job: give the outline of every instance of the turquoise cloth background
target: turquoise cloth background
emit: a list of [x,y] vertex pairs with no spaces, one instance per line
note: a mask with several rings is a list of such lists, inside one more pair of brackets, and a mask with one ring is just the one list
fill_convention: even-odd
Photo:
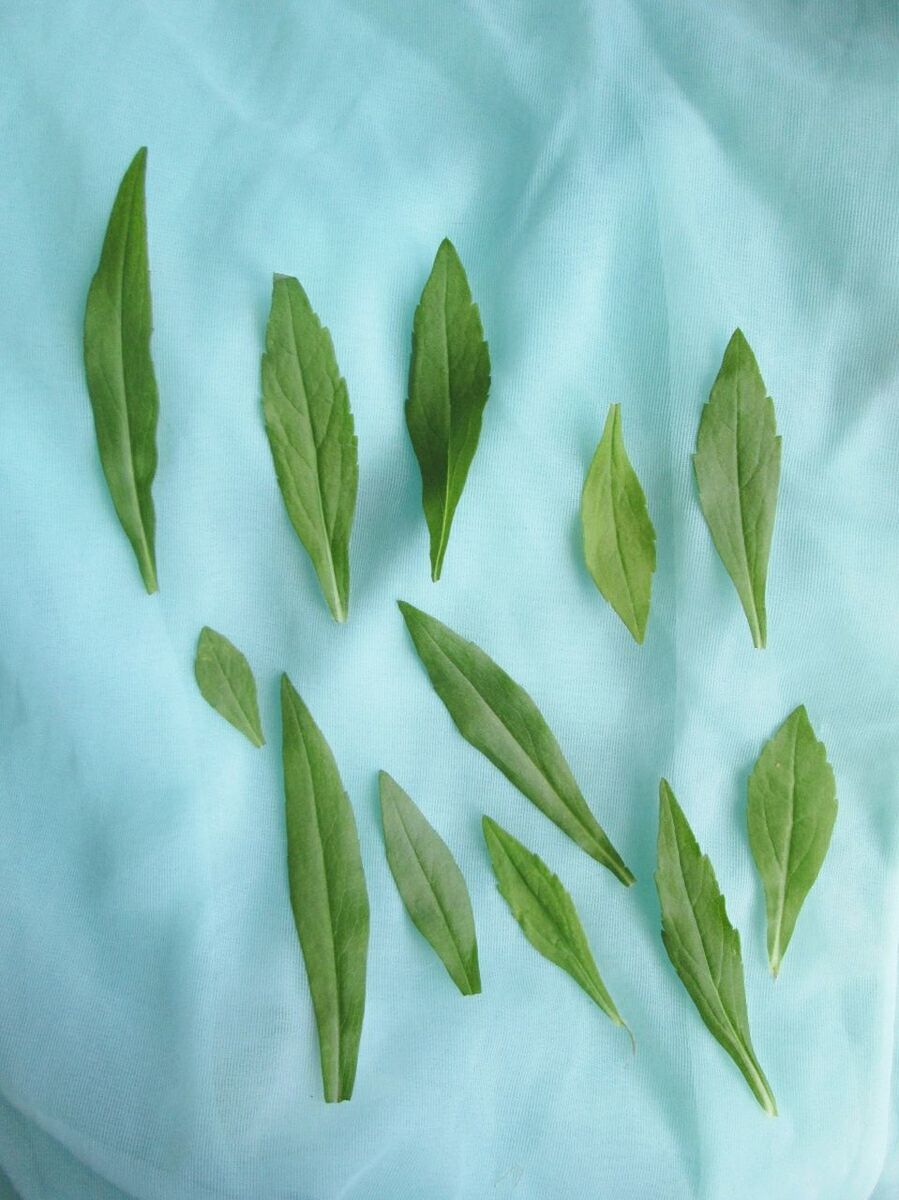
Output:
[[[899,896],[899,489],[899,17],[894,3],[611,0],[607,3],[332,0],[298,3],[7,0],[0,13],[0,418],[0,1195],[71,1200],[238,1198],[297,1200],[755,1200],[888,1200],[899,1195],[893,1077]],[[286,668],[330,740],[357,815],[373,910],[368,1000],[355,1097],[339,1107],[323,1104],[311,1005],[287,897],[277,685]],[[139,145],[149,146],[148,215],[161,411],[156,495],[160,594],[147,597],[101,476],[80,356],[83,306],[118,180]],[[332,333],[356,417],[361,465],[348,626],[333,624],[279,497],[260,415],[259,363],[273,271],[297,274]],[[406,597],[477,641],[532,693],[553,727],[594,809],[639,879],[630,893],[574,846],[457,735],[413,653],[394,600]],[[413,309],[442,236],[459,246],[489,335],[494,379],[480,446],[455,523],[441,583],[430,583],[419,476],[402,417]],[[775,402],[785,455],[769,582],[769,649],[758,653],[698,509],[690,461],[700,411],[735,324],[748,334]],[[668,776],[712,861],[743,941],[752,1035],[782,1112],[767,1119],[692,1007],[663,952],[653,879],[659,775]],[[762,742],[803,701],[836,769],[840,810],[831,850],[775,986],[766,972],[763,901],[745,833],[745,780]],[[638,649],[591,584],[578,551],[579,488],[610,402],[621,402],[626,440],[658,531],[659,563],[646,645]],[[473,893],[485,992],[462,1000],[402,909],[383,855],[375,791],[380,766],[407,788],[455,851]],[[478,824],[485,810],[542,855],[574,894],[607,984],[638,1039],[637,1054],[571,981],[529,948],[495,889]],[[191,673],[196,634],[206,622],[233,638],[254,664],[269,747],[256,751],[201,701]]]

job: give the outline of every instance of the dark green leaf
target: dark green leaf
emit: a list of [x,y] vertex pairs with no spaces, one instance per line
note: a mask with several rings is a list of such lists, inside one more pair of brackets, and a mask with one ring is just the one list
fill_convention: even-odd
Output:
[[601,978],[572,898],[546,864],[489,817],[484,816],[482,821],[484,835],[500,891],[528,940],[541,954],[567,972],[616,1025],[625,1026]]
[[123,177],[110,216],[98,268],[89,289],[84,323],[84,361],[101,463],[119,520],[133,547],[147,592],[157,591],[155,555],[155,516],[151,488],[157,465],[156,432],[158,413],[158,393],[150,351],[152,323],[145,204],[146,148],[140,148]]
[[325,1101],[333,1102],[350,1099],[353,1089],[363,1019],[369,923],[369,907],[355,819],[329,746],[287,676],[283,675],[281,691],[288,869],[291,903],[308,976],[318,1030]]
[[772,974],[777,975],[803,903],[820,870],[829,845],[837,811],[835,780],[822,743],[816,738],[803,705],[794,710],[762,750],[748,782],[748,817],[750,845],[762,880],[766,897],[768,954]]
[[710,860],[702,854],[688,822],[667,782],[660,781],[660,818],[658,844],[658,866],[655,877],[662,913],[662,937],[669,956],[707,1027],[736,1063],[763,1109],[773,1116],[777,1112],[774,1097],[753,1051],[748,1020],[739,934],[730,923]]
[[440,245],[414,317],[409,393],[406,409],[407,423],[422,475],[423,506],[429,530],[432,577],[436,582],[440,576],[453,518],[477,445],[490,382],[490,361],[477,306],[473,303],[465,271],[453,244],[446,238]]
[[436,619],[401,600],[400,607],[418,653],[430,677],[433,686],[462,735],[500,769],[514,785],[593,858],[613,872],[625,885],[633,883],[632,875],[591,812],[552,733],[530,696],[476,645],[459,636]]
[[328,329],[323,328],[299,282],[293,277],[275,276],[262,368],[263,405],[266,428],[282,495],[293,527],[308,552],[333,617],[342,622],[347,618],[349,594],[349,543],[357,489],[357,445],[345,381],[341,378]]
[[610,407],[602,436],[589,469],[583,490],[581,512],[584,552],[588,568],[599,590],[615,610],[638,643],[643,643],[649,613],[653,571],[656,565],[655,531],[647,510],[645,495],[625,451],[619,405],[613,403]]
[[402,900],[415,925],[432,946],[463,995],[479,994],[481,989],[475,929],[470,899],[464,879],[449,849],[410,798],[388,774],[382,771],[380,775],[380,798],[387,859]]
[[199,637],[195,661],[195,675],[202,694],[209,704],[256,746],[261,747],[265,743],[258,709],[256,685],[250,666],[245,657],[227,638],[208,627],[204,627]]
[[781,461],[781,439],[776,433],[774,405],[767,393],[754,354],[738,328],[729,341],[719,373],[701,417],[694,460],[701,507],[719,554],[734,583],[746,615],[756,648],[766,646],[765,588],[770,547],[774,522]]

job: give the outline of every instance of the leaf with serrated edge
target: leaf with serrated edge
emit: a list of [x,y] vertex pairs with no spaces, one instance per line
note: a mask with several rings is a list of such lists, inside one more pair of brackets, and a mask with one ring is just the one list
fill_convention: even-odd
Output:
[[195,674],[201,693],[208,703],[257,747],[265,745],[258,708],[256,683],[246,657],[224,636],[207,626],[202,629],[198,642],[195,661]]
[[762,1108],[771,1115],[777,1114],[774,1096],[757,1060],[750,1037],[739,935],[728,919],[725,904],[708,857],[703,855],[685,816],[666,780],[660,782],[660,817],[658,843],[658,865],[655,878],[662,913],[662,936],[668,955],[709,1030],[736,1063]]
[[610,408],[602,435],[589,469],[582,493],[581,518],[585,560],[596,586],[618,615],[638,643],[643,643],[650,608],[652,578],[656,564],[655,531],[648,513],[645,495],[625,450],[621,424],[620,405],[614,403]]
[[463,737],[484,754],[529,799],[583,849],[628,886],[635,880],[590,810],[547,723],[528,694],[475,644],[466,640],[433,617],[401,600],[399,605],[418,654],[437,693]]
[[538,856],[530,851],[494,821],[485,815],[482,819],[483,832],[500,892],[531,945],[543,956],[567,972],[614,1023],[627,1029],[600,975],[572,898],[555,875]]
[[820,870],[828,848],[837,813],[835,779],[823,744],[817,740],[803,705],[794,710],[762,749],[748,782],[748,821],[750,846],[763,884],[767,911],[767,945],[771,971],[776,978],[801,907]]
[[84,362],[101,463],[118,518],[132,546],[148,594],[158,590],[155,553],[155,514],[151,492],[157,465],[156,433],[159,401],[150,348],[152,321],[145,201],[146,148],[140,148],[125,173],[112,207],[98,268],[89,289],[84,320]]
[[357,445],[346,385],[339,371],[330,334],[321,324],[299,282],[293,277],[275,275],[262,367],[262,386],[265,423],[278,481],[291,523],[309,555],[334,620],[346,621],[349,601],[349,543],[358,482]]
[[414,924],[431,945],[462,994],[471,995],[481,991],[475,928],[471,904],[465,881],[449,849],[405,791],[383,770],[379,777],[381,812],[388,863],[402,900]]
[[332,754],[322,734],[286,675],[282,676],[281,693],[288,874],[291,904],[305,964],[318,1029],[324,1097],[329,1103],[350,1099],[353,1091],[365,1003],[366,964],[369,930],[369,906],[355,819]]
[[693,459],[701,507],[717,550],[737,590],[757,649],[766,646],[767,628],[765,597],[768,562],[774,523],[781,462],[781,438],[776,433],[774,405],[767,392],[754,355],[741,331],[737,329],[729,340],[719,372],[701,416]]
[[446,238],[440,245],[414,317],[408,400],[406,407],[407,425],[421,471],[423,508],[429,530],[432,579],[439,580],[453,520],[477,446],[490,383],[490,360],[477,306],[473,302],[464,267],[452,243]]

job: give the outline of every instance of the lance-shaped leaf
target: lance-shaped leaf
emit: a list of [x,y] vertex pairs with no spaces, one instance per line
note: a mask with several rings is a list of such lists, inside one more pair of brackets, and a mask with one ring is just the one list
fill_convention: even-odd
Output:
[[538,856],[530,851],[489,817],[484,816],[481,823],[499,889],[528,940],[538,952],[568,973],[614,1023],[627,1029],[600,975],[572,898],[557,877]]
[[748,783],[748,819],[750,846],[763,883],[767,913],[767,943],[770,967],[775,978],[792,935],[799,911],[820,870],[829,845],[837,811],[835,779],[823,744],[816,739],[804,705],[795,709],[761,751]]
[[298,280],[276,274],[266,337],[266,350],[262,360],[262,386],[265,423],[280,489],[293,527],[308,552],[333,617],[342,622],[347,618],[349,597],[349,543],[358,482],[357,445],[346,385],[339,372],[330,333],[323,328]]
[[609,410],[603,433],[590,466],[582,493],[581,515],[584,552],[587,565],[597,587],[619,616],[638,643],[643,643],[649,614],[653,572],[656,566],[655,531],[648,513],[645,496],[625,450],[619,404],[612,404]]
[[381,811],[388,863],[403,902],[413,922],[434,949],[462,994],[471,995],[481,992],[476,936],[471,904],[465,881],[449,849],[405,791],[383,770],[379,775]]
[[767,392],[754,355],[741,331],[737,329],[729,340],[719,372],[701,416],[693,461],[698,484],[700,504],[717,550],[734,583],[746,615],[755,647],[765,647],[767,631],[765,600],[766,578],[775,515],[781,458],[781,439],[776,433],[774,405]]
[[739,935],[728,919],[725,904],[708,857],[703,855],[685,816],[666,780],[660,782],[660,819],[658,841],[658,865],[655,877],[662,913],[662,937],[669,956],[707,1027],[736,1063],[761,1106],[772,1116],[777,1112],[773,1094],[757,1060],[750,1037]]
[[517,788],[593,858],[613,872],[627,886],[635,880],[588,807],[555,738],[530,696],[475,644],[464,639],[441,622],[402,600],[399,604],[416,649],[436,691],[462,735],[500,769]]
[[369,907],[355,819],[330,749],[309,712],[285,674],[281,688],[288,873],[292,909],[306,967],[318,1031],[325,1101],[349,1100],[353,1090],[364,1011],[367,949],[369,932]]
[[152,324],[145,203],[146,148],[139,150],[125,173],[113,204],[97,270],[89,289],[84,321],[84,362],[101,463],[118,518],[132,546],[148,594],[157,591],[155,552],[155,517],[151,488],[157,465],[156,432],[158,413],[158,393],[150,351]]
[[246,658],[227,638],[209,627],[203,627],[198,642],[195,661],[195,674],[201,693],[208,703],[257,747],[265,745],[259,714],[255,679]]
[[490,383],[490,361],[477,306],[473,302],[464,268],[452,243],[447,238],[441,243],[414,317],[409,388],[406,415],[410,436],[421,470],[423,507],[429,531],[432,579],[439,580],[454,514],[477,446]]

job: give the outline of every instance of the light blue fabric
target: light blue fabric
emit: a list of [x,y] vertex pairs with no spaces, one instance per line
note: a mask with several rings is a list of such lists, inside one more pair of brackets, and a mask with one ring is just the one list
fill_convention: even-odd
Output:
[[[899,625],[899,19],[892,1],[475,2],[8,0],[0,12],[0,481],[0,1193],[31,1199],[576,1200],[856,1200],[899,1196],[893,1078],[899,895]],[[323,1104],[309,994],[287,900],[277,683],[286,668],[332,744],[357,815],[373,910],[368,1000],[355,1097],[339,1107]],[[147,598],[101,477],[80,355],[82,309],[117,183],[138,145],[149,146],[148,207],[160,412],[157,499],[160,594]],[[297,274],[332,333],[356,417],[361,465],[349,624],[333,624],[278,495],[260,415],[259,362],[273,271]],[[393,601],[406,597],[477,641],[530,690],[552,725],[591,803],[639,879],[628,892],[557,831],[457,735],[414,655]],[[456,519],[441,583],[430,584],[419,478],[402,417],[412,314],[439,240],[449,234],[466,262],[492,350],[493,384],[480,447]],[[769,649],[758,653],[698,510],[690,461],[700,409],[737,323],[756,350],[783,432],[783,478],[769,580]],[[769,1120],[697,1016],[663,952],[653,878],[659,775],[668,776],[712,861],[743,941],[752,1035],[782,1112]],[[776,986],[766,973],[763,904],[745,833],[745,779],[762,742],[803,701],[836,769],[840,809],[830,856],[807,903]],[[578,551],[577,512],[582,479],[610,402],[621,402],[625,436],[658,531],[659,563],[646,646],[637,648],[591,584]],[[374,781],[381,766],[407,788],[454,849],[472,890],[485,992],[462,1000],[404,913],[383,859]],[[495,890],[478,825],[485,810],[546,858],[574,895],[608,986],[638,1039],[637,1053],[566,977],[529,948]],[[192,649],[206,622],[244,649],[257,673],[268,747],[257,752],[202,702],[192,678]]]

